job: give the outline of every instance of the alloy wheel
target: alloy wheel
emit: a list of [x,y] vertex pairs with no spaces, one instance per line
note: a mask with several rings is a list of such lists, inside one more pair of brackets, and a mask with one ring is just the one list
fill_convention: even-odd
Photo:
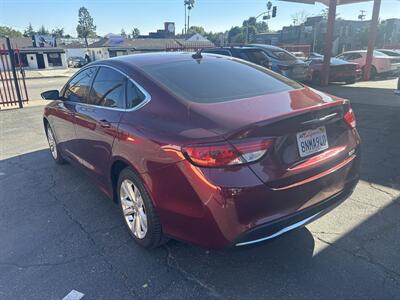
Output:
[[122,181],[120,188],[120,198],[122,210],[124,217],[126,223],[133,234],[139,239],[143,239],[146,235],[148,228],[147,217],[145,208],[141,193],[136,185],[129,179],[126,179]]
[[55,139],[52,132],[51,128],[48,128],[47,135],[49,146],[51,153],[53,157],[53,158],[57,160],[57,147]]

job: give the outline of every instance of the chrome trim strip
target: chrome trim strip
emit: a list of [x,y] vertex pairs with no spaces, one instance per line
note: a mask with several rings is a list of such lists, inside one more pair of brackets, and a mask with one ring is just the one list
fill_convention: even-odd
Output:
[[330,114],[323,117],[310,120],[302,122],[300,123],[304,125],[310,124],[313,124],[318,123],[329,120],[336,116],[338,113],[336,112],[331,114]]
[[303,220],[284,228],[273,234],[269,236],[255,240],[250,241],[246,242],[239,243],[234,246],[241,246],[248,245],[260,242],[274,238],[283,234],[287,232],[295,229],[304,225],[310,221],[318,216],[321,212],[318,212],[318,213],[311,216]]
[[64,102],[68,102],[77,104],[89,107],[101,108],[103,109],[119,111],[128,112],[135,111],[141,108],[147,104],[151,100],[151,96],[146,90],[127,74],[120,70],[112,66],[102,64],[98,64],[94,63],[95,64],[90,64],[82,68],[76,73],[74,75],[67,83],[67,84],[79,73],[91,67],[106,67],[114,70],[120,73],[137,86],[138,89],[145,95],[145,99],[135,107],[127,109],[117,108],[102,106],[79,102],[71,102],[67,100]]

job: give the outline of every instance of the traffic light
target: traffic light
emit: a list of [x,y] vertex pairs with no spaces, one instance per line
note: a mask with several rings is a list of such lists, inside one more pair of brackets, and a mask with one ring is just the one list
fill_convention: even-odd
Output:
[[277,6],[273,6],[272,11],[272,17],[276,17],[277,11]]

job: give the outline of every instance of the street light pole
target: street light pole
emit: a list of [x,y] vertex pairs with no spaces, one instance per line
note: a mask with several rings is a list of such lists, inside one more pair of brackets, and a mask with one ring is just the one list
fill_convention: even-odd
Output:
[[[193,0],[184,0],[185,14],[185,34],[186,36],[188,32],[190,27],[190,12],[191,10],[194,6],[195,1]],[[186,21],[186,14],[187,16],[187,24]]]
[[187,4],[185,0],[184,5],[185,14],[184,21],[185,23],[184,28],[184,32],[185,36],[187,32],[187,28],[186,25],[187,27],[186,23],[187,25],[186,20],[186,15],[187,5],[186,7]]

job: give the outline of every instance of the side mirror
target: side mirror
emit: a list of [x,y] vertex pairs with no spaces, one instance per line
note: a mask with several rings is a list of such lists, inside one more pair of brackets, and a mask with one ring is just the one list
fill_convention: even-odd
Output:
[[41,97],[46,100],[58,100],[60,98],[59,91],[57,90],[50,90],[46,91],[42,93],[41,92]]

